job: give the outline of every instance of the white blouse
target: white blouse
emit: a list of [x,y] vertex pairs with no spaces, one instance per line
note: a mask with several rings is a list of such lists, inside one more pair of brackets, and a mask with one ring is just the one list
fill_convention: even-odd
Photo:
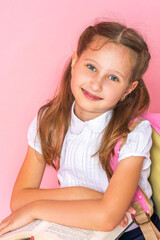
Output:
[[[58,171],[58,178],[61,184],[61,187],[78,186],[82,186],[97,190],[104,193],[108,185],[108,181],[107,176],[99,161],[99,156],[93,156],[99,148],[104,130],[111,118],[112,114],[112,110],[107,112],[92,120],[84,122],[77,118],[74,112],[74,103],[72,107],[71,118],[71,124],[65,137],[62,149],[61,157],[60,162],[60,168]],[[151,197],[152,193],[151,187],[148,181],[148,179],[150,172],[150,167],[151,163],[150,156],[150,150],[152,143],[151,135],[152,131],[149,120],[144,120],[130,133],[128,135],[126,143],[123,146],[120,151],[118,161],[121,161],[127,157],[132,156],[143,156],[144,160],[142,169],[139,181],[139,184],[146,193],[149,198]],[[37,151],[41,154],[41,146],[39,138],[37,134],[37,116],[32,122],[29,128],[28,133],[28,144]]]

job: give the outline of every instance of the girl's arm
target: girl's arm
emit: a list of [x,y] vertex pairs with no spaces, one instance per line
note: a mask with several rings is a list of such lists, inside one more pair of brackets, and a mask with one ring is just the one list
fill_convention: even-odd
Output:
[[27,155],[26,156],[23,164],[18,175],[12,194],[11,201],[11,210],[14,211],[23,206],[34,201],[39,200],[69,200],[92,199],[100,199],[103,197],[103,193],[87,188],[83,187],[71,187],[67,188],[47,189],[39,189],[40,185],[46,165],[44,160],[40,154],[30,147],[28,147]]
[[117,167],[115,171],[108,187],[102,199],[100,200],[77,200],[75,201],[71,200],[67,201],[45,200],[39,200],[31,203],[19,209],[3,221],[0,227],[0,234],[4,233],[28,223],[34,219],[40,219],[79,228],[91,229],[105,231],[109,231],[113,230],[115,226],[119,224],[125,214],[136,191],[143,163],[144,157],[128,157],[120,162]]
[[[108,187],[102,199],[100,200],[91,200],[65,201],[39,201],[33,204],[33,215],[35,212],[35,217],[45,220],[66,225],[70,226],[97,230],[106,231],[110,231],[114,229],[120,222],[124,216],[133,198],[137,188],[140,175],[144,158],[145,157],[128,157],[120,162],[117,167],[115,171]],[[51,210],[49,215],[45,205]]]

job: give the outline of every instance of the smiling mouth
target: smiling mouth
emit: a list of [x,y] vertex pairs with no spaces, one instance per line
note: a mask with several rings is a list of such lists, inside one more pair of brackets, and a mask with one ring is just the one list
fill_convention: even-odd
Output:
[[99,97],[90,93],[82,88],[82,91],[85,97],[91,100],[96,101],[101,100],[103,99]]

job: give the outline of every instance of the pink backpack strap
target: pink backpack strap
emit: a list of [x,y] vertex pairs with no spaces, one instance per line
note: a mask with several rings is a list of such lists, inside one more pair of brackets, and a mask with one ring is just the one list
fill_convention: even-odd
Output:
[[[113,171],[114,172],[118,164],[119,152],[120,152],[121,144],[121,143],[123,139],[122,137],[117,143],[115,146],[114,151],[114,155],[111,159],[110,164],[111,168]],[[137,189],[133,199],[132,202],[139,201],[140,204],[146,213],[149,213],[149,210],[147,204],[143,195],[139,187],[137,187]],[[134,122],[137,120],[136,118]]]

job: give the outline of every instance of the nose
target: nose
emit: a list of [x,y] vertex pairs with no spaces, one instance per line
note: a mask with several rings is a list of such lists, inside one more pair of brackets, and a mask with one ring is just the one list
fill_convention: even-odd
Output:
[[103,88],[102,85],[102,80],[99,78],[100,79],[94,78],[90,80],[90,86],[91,90],[95,91],[96,92],[101,92]]

